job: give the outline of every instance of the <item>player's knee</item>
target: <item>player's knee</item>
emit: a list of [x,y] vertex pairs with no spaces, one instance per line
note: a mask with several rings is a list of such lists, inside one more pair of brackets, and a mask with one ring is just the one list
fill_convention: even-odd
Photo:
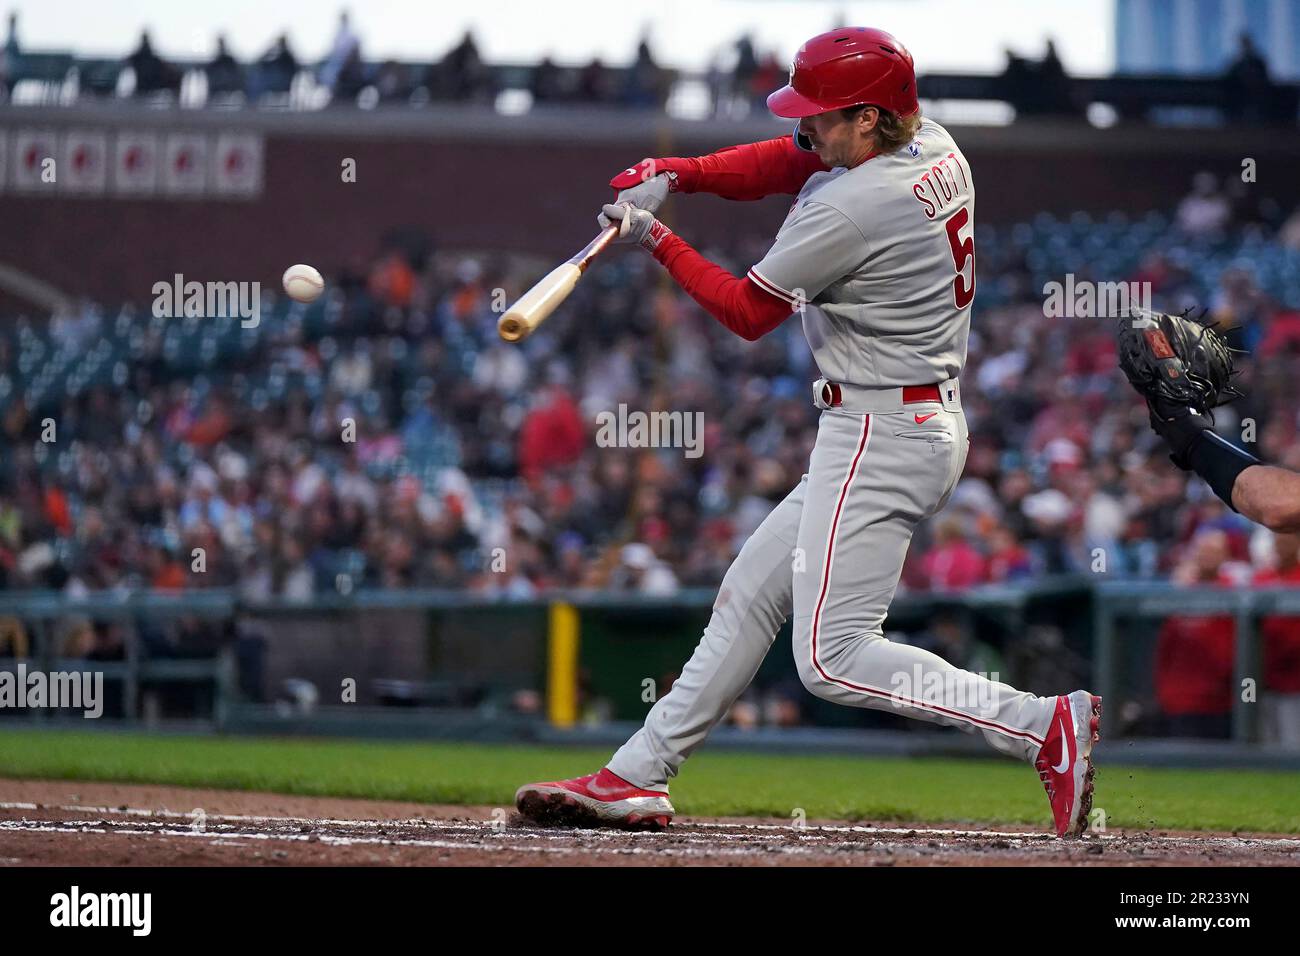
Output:
[[812,656],[810,643],[805,635],[801,640],[800,629],[796,626],[794,643],[796,668],[803,685],[810,694],[825,699],[832,699],[836,691],[835,685],[827,679],[824,669]]
[[888,641],[877,628],[866,631],[829,628],[819,631],[814,645],[810,625],[801,626],[796,622],[793,637],[794,654],[798,673],[805,688],[816,697],[843,703],[845,685],[840,679],[856,665],[860,666],[871,658],[878,649],[888,646]]
[[813,663],[805,661],[799,663],[798,668],[800,678],[806,690],[815,696],[824,699],[832,699],[836,686],[826,680],[825,676],[819,671]]
[[820,696],[819,690],[822,679],[810,660],[797,654],[794,658],[794,665],[800,673],[800,679],[806,691],[816,696]]

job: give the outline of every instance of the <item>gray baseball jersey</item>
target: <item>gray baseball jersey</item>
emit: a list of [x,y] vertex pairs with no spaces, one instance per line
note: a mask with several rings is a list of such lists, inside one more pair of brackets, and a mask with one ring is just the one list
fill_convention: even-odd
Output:
[[749,271],[750,278],[768,291],[803,309],[804,331],[822,374],[832,381],[867,386],[902,386],[935,383],[958,377],[966,357],[971,302],[974,296],[974,189],[969,165],[945,128],[927,118],[910,144],[892,153],[874,157],[852,169],[841,167],[809,177],[766,256]]

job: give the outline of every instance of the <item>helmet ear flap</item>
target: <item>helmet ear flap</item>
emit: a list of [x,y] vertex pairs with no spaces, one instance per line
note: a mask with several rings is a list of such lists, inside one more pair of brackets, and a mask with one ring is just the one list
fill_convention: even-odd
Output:
[[793,139],[797,148],[803,151],[810,152],[815,152],[809,139],[800,130],[799,124],[797,122],[793,134]]

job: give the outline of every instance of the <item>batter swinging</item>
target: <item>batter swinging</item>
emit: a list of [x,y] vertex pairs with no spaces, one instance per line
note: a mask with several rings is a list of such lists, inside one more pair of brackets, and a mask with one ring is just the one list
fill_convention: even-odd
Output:
[[[625,826],[664,826],[672,818],[668,781],[751,682],[783,622],[793,613],[794,656],[807,690],[838,704],[883,709],[981,734],[995,749],[1034,764],[1048,793],[1058,836],[1076,835],[1086,828],[1092,795],[1091,747],[1098,735],[1101,700],[1085,691],[1043,698],[954,667],[931,652],[884,639],[882,630],[915,525],[942,508],[960,477],[969,446],[958,378],[965,360],[975,280],[974,187],[970,166],[945,128],[920,116],[912,57],[891,34],[868,28],[841,28],[809,40],[796,55],[789,84],[768,97],[774,113],[799,120],[794,137],[734,147],[700,158],[646,159],[611,181],[620,191],[601,219],[620,223],[620,241],[640,243],[712,316],[746,339],[757,339],[798,311],[822,377],[813,387],[813,401],[822,411],[808,473],[751,536],[726,574],[702,639],[671,691],[655,704],[642,727],[597,775],[521,787],[515,800],[521,813],[538,820]],[[709,192],[740,201],[784,192],[797,197],[768,254],[740,280],[702,257],[652,214],[669,192]]]

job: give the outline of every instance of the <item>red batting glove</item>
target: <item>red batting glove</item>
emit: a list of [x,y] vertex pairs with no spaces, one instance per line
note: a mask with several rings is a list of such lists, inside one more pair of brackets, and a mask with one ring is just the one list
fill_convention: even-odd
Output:
[[666,159],[646,158],[631,167],[627,168],[611,179],[609,185],[619,191],[630,189],[654,179],[658,175],[667,175],[670,193],[679,189],[678,176],[680,170],[674,160]]

